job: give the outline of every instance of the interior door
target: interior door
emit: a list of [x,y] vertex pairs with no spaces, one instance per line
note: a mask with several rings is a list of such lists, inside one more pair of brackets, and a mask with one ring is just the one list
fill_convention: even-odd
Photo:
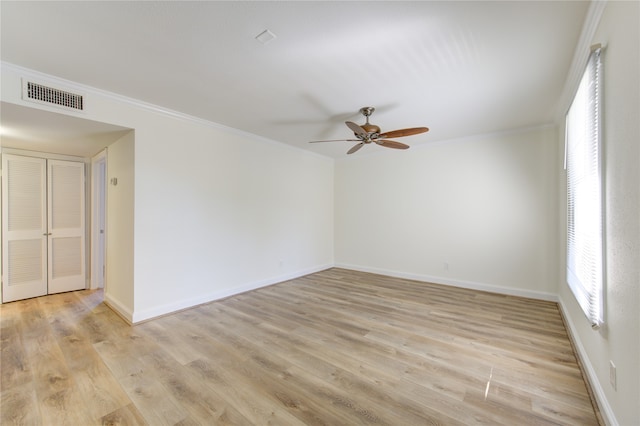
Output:
[[2,301],[6,302],[39,296],[47,294],[47,229],[45,209],[46,203],[46,160],[42,159],[2,154],[3,177],[2,182],[2,224],[3,228],[2,293]]
[[85,275],[85,180],[84,163],[58,160],[48,160],[48,252],[48,294],[82,289],[86,288]]

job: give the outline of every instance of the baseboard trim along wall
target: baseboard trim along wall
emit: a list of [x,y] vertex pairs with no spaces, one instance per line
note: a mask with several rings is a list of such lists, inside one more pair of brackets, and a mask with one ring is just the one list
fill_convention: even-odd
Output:
[[113,297],[105,291],[104,296],[104,303],[118,315],[130,325],[132,325],[133,313],[129,309],[125,307],[125,305]]
[[576,330],[575,326],[571,318],[567,313],[568,311],[562,298],[560,296],[558,304],[565,323],[567,327],[567,331],[575,347],[579,360],[582,365],[583,372],[587,375],[586,379],[591,387],[598,405],[599,409],[604,421],[607,426],[618,426],[619,424],[611,407],[599,380]]
[[353,270],[362,272],[366,272],[406,279],[437,284],[447,285],[456,287],[489,292],[535,299],[549,301],[558,302],[558,297],[556,294],[523,289],[511,288],[476,282],[459,280],[453,280],[448,278],[418,274],[404,272],[349,264],[336,264],[335,267]]
[[132,316],[131,324],[135,324],[172,313],[190,308],[217,300],[282,282],[331,268],[333,264],[325,264],[285,274],[279,275],[273,277],[244,284],[240,286],[213,292],[204,295],[175,302],[140,311],[135,311]]

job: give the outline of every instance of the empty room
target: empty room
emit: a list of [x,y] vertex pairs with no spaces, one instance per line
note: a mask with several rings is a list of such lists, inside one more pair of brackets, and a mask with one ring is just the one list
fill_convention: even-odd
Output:
[[4,1],[0,2],[1,298],[0,421],[1,425],[475,425],[640,425],[640,1]]

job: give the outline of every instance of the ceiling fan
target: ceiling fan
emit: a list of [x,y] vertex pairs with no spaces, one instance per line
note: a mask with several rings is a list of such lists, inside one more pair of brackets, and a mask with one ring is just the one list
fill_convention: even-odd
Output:
[[366,144],[375,143],[381,146],[396,149],[408,149],[409,145],[399,142],[387,139],[413,135],[423,133],[429,130],[427,127],[421,127],[401,129],[382,133],[379,126],[369,123],[369,118],[376,109],[373,107],[364,107],[359,110],[366,120],[366,124],[360,125],[347,120],[345,123],[354,133],[356,139],[344,139],[330,140],[310,141],[310,143],[335,142],[337,141],[358,142],[346,154],[353,154]]

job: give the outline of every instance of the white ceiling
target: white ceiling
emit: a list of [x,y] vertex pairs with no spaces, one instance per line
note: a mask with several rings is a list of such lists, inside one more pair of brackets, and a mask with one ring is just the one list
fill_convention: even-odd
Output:
[[112,125],[66,115],[0,102],[0,117],[2,126],[0,130],[1,143],[3,147],[32,151],[76,156],[88,158],[93,156],[112,143],[118,140],[132,129]]
[[[333,157],[344,156],[351,142],[308,144],[309,140],[353,137],[343,121],[362,122],[357,110],[365,105],[379,108],[370,119],[384,130],[422,126],[431,128],[429,133],[402,138],[402,142],[415,145],[471,135],[546,124],[553,121],[589,5],[583,1],[431,1],[397,2],[374,1],[340,2],[336,1],[122,2],[17,2],[1,1],[1,60],[137,99]],[[265,45],[257,41],[255,37],[267,28],[278,37]]]

